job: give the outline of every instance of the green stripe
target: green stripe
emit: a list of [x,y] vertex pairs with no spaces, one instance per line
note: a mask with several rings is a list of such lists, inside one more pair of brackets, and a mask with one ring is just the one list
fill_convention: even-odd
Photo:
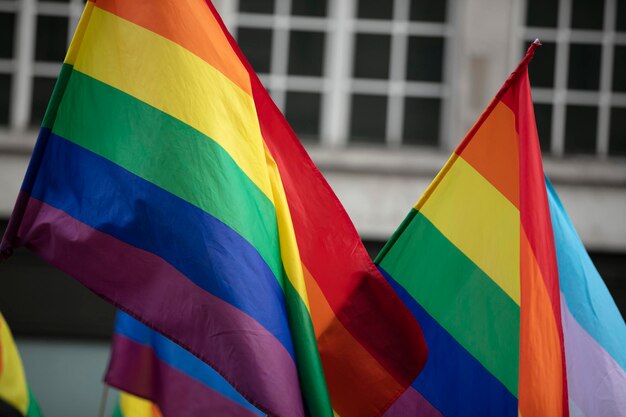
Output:
[[112,417],[130,417],[128,416],[124,416],[121,410],[119,403],[118,403],[112,415]]
[[284,291],[290,327],[296,355],[301,386],[306,401],[315,416],[333,416],[310,316],[305,304],[286,276],[282,263],[275,210],[272,203],[243,172],[226,151],[213,140],[182,122],[118,90],[77,71],[72,71],[52,129],[57,134],[101,156],[211,214],[234,230],[254,246],[271,269]]
[[489,277],[456,247],[422,214],[413,209],[400,228],[402,232],[394,236],[377,261],[419,304],[514,395],[517,396],[518,380],[520,309]]
[[40,409],[36,400],[30,388],[31,387],[28,387],[29,403],[28,409],[27,410],[26,417],[41,417],[42,415]]
[[273,204],[256,186],[239,167],[224,149],[211,139],[178,120],[122,92],[74,70],[69,80],[54,123],[53,132],[105,158],[205,211],[223,222],[251,243],[259,252],[284,288],[283,270],[279,247],[277,222]]

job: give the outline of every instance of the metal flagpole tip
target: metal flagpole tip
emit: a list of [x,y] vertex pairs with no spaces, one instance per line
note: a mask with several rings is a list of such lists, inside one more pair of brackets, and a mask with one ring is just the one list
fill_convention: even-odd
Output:
[[539,46],[543,45],[542,44],[539,39],[540,38],[536,38],[533,43],[534,44],[535,44]]

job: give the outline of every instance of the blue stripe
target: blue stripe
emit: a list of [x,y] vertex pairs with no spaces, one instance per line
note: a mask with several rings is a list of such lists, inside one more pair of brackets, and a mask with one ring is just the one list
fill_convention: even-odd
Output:
[[118,311],[115,327],[115,332],[152,349],[158,358],[171,367],[184,373],[208,387],[244,407],[249,409],[262,416],[263,414],[246,400],[223,378],[217,372],[183,348],[123,312]]
[[546,177],[547,190],[555,241],[561,292],[564,296],[568,307],[573,316],[583,329],[593,337],[623,369],[626,369],[626,325],[602,278],[593,264],[585,248],[555,191]]
[[253,246],[233,230],[209,214],[101,157],[52,133],[48,139],[37,177],[31,192],[33,197],[63,211],[80,221],[131,245],[155,254],[173,266],[201,288],[222,299],[250,315],[276,337],[294,357],[283,292],[271,270]]
[[424,368],[412,385],[418,392],[446,417],[485,417],[490,416],[497,417],[518,417],[518,403],[516,398],[464,348],[419,305],[402,286],[397,283],[386,271],[379,267],[383,275],[398,294],[420,324],[428,347],[428,358]]

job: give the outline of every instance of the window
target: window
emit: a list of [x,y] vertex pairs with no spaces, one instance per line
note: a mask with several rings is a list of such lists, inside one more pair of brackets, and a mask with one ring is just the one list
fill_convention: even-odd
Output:
[[527,0],[522,52],[526,49],[531,41],[539,37],[544,45],[536,54],[529,67],[539,133],[543,151],[559,156],[567,155],[624,156],[626,145],[626,133],[621,118],[626,112],[626,23],[626,0]]
[[302,141],[338,145],[363,145],[393,146],[402,145],[439,146],[448,93],[445,74],[447,46],[452,33],[452,26],[448,24],[449,6],[446,1],[431,2],[423,0],[390,0],[386,1],[356,0],[329,1],[319,0],[276,0],[272,1],[230,0],[229,4],[234,11],[228,20],[242,49]]
[[24,0],[18,1],[0,0],[0,128],[23,129],[30,126],[36,128],[40,125],[69,43],[80,18],[84,5],[83,0]]

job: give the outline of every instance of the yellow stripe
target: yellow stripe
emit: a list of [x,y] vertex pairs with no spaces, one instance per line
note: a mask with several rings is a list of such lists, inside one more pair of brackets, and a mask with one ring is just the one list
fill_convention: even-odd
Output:
[[7,324],[2,314],[0,314],[0,363],[3,365],[0,373],[0,399],[14,407],[24,415],[26,415],[29,404],[29,396],[22,364],[17,348]]
[[124,417],[155,417],[155,413],[153,411],[155,405],[150,401],[122,391],[120,393],[119,402],[120,408]]
[[93,11],[75,62],[75,69],[116,88],[182,121],[208,136],[222,146],[257,186],[271,199],[271,192],[265,160],[264,147],[253,99],[227,77],[206,62],[179,45],[142,27],[127,21],[96,7]]
[[308,308],[308,301],[299,252],[286,197],[278,169],[263,140],[253,99],[229,79],[206,62],[175,43],[141,27],[95,7],[75,63],[75,69],[129,94],[142,101],[171,115],[204,133],[225,149],[245,173],[274,204],[276,210],[281,256],[287,276]]
[[445,236],[490,277],[519,305],[520,301],[520,214],[516,207],[462,158],[458,157],[451,161],[446,174],[441,177],[437,187],[431,190],[427,200],[420,200],[416,208],[426,216]]

